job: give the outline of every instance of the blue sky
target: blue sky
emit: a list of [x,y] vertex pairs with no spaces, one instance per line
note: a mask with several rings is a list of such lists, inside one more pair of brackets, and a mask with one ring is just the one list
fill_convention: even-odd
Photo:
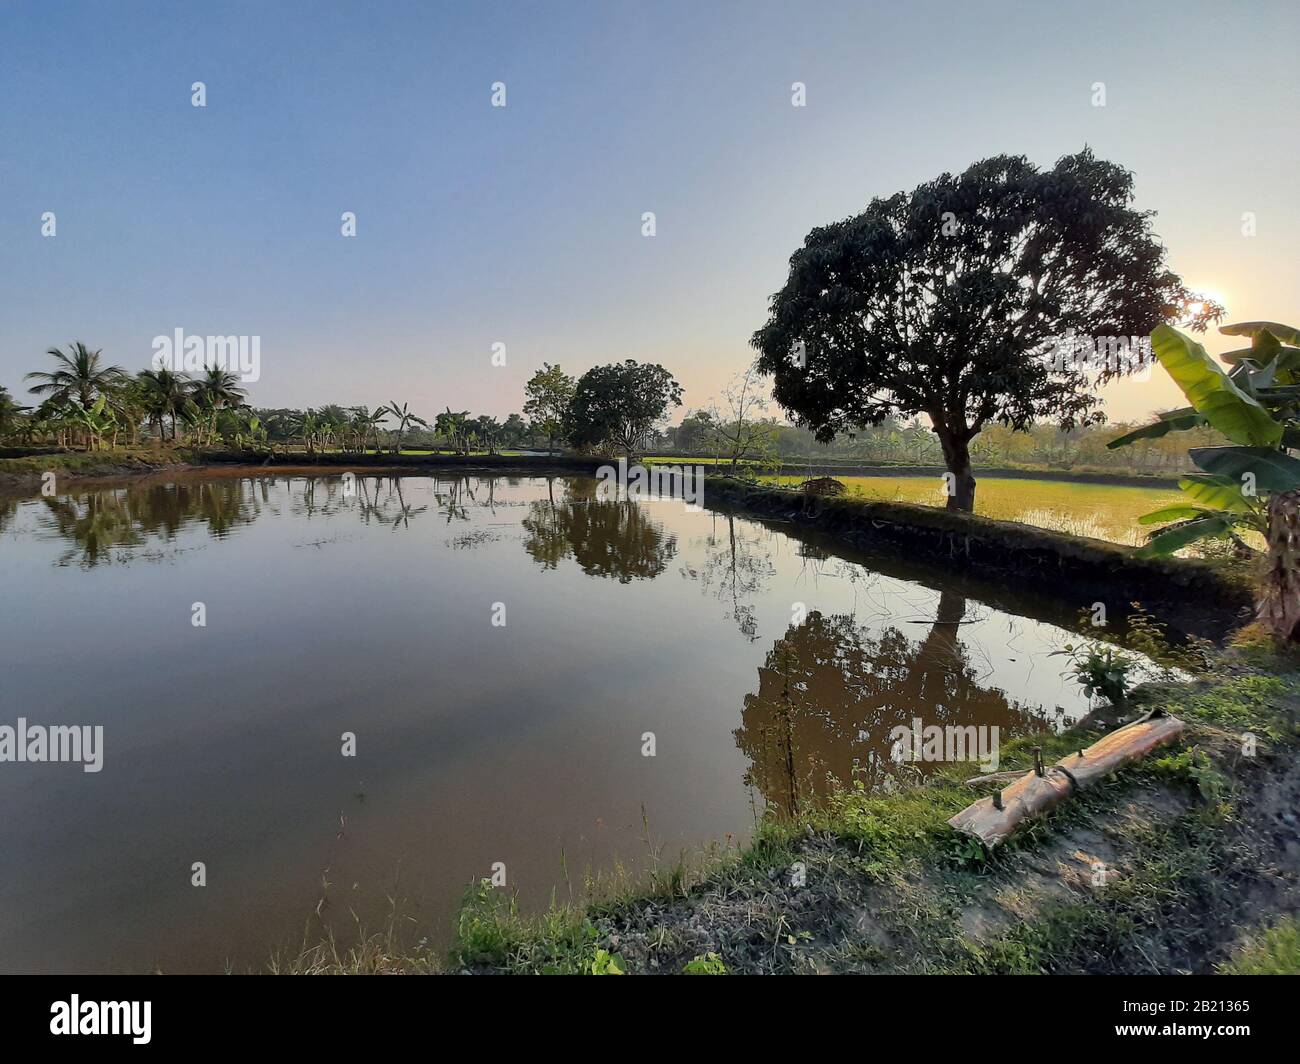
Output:
[[[1300,320],[1300,213],[1296,206],[1300,66],[1289,58],[1300,35],[1300,4],[1214,4],[664,3],[14,3],[0,1],[0,383],[22,395],[22,373],[45,362],[44,349],[81,339],[132,371],[147,366],[153,336],[174,331],[262,336],[262,377],[249,396],[258,406],[407,401],[426,415],[446,406],[503,415],[522,407],[522,382],[545,360],[575,372],[626,356],[663,362],[687,388],[687,406],[704,405],[749,358],[748,340],[807,230],[858,211],[869,201],[998,152],[1024,153],[1042,166],[1085,145],[1135,171],[1140,207],[1153,208],[1174,269],[1225,298],[1232,319]],[[1159,379],[1111,390],[1111,413],[1133,418],[1174,399]],[[341,212],[357,212],[358,236],[340,237]],[[790,106],[791,82],[807,83],[807,108]],[[490,107],[492,82],[506,82],[508,107]],[[192,82],[206,82],[207,108],[190,106]],[[57,237],[40,236],[43,211],[57,213]],[[656,212],[657,236],[641,236],[641,212]],[[491,344],[507,344],[507,367],[491,366]],[[1256,212],[1257,236],[1241,236],[1241,215]],[[1093,82],[1106,82],[1107,106],[1091,105]]]

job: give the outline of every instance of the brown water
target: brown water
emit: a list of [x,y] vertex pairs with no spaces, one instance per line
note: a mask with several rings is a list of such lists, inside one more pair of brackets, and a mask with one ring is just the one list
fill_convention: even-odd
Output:
[[[891,760],[889,730],[910,722],[999,725],[1004,736],[1061,724],[1087,708],[1050,653],[1071,636],[1002,589],[984,590],[932,569],[841,557],[773,526],[669,502],[598,501],[592,478],[393,478],[287,477],[207,476],[46,498],[0,499],[0,723],[104,725],[103,771],[67,764],[0,763],[0,967],[7,971],[206,971],[262,969],[275,948],[293,950],[331,925],[346,942],[355,912],[369,928],[383,925],[392,895],[401,897],[408,936],[444,938],[463,890],[501,861],[524,906],[541,906],[590,872],[645,865],[646,835],[669,857],[715,840],[744,840],[761,809],[827,792],[828,777],[887,787],[889,777],[919,770]],[[191,885],[193,862],[205,862],[207,886]],[[342,757],[343,733],[356,734],[356,757]],[[645,732],[655,733],[656,756],[642,756]],[[192,625],[194,603],[206,606],[206,627]]]

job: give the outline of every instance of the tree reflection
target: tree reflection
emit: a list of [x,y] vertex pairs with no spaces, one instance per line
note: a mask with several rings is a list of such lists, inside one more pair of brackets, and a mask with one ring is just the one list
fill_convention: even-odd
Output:
[[185,527],[196,523],[206,524],[209,534],[218,538],[255,519],[261,506],[248,481],[211,480],[188,483],[155,484],[43,497],[44,528],[73,545],[60,559],[59,564],[77,563],[87,568],[113,560],[115,550],[145,546],[151,539],[169,542]]
[[75,563],[87,568],[117,560],[119,551],[169,543],[187,528],[204,525],[211,538],[222,538],[255,520],[262,512],[275,510],[272,492],[281,487],[287,492],[289,512],[311,518],[353,512],[364,523],[378,522],[395,530],[409,527],[411,519],[429,510],[427,505],[412,505],[405,496],[400,477],[357,477],[352,491],[340,476],[297,478],[212,478],[91,491],[79,491],[39,499],[42,528],[72,545],[58,560],[63,565]]
[[[715,513],[711,532],[704,542],[704,557],[698,568],[687,564],[683,567],[683,574],[699,582],[703,590],[713,590],[727,608],[740,631],[752,642],[758,640],[757,623],[752,600],[776,571],[771,556],[770,537],[760,525],[738,525],[734,516],[728,514],[721,518]],[[723,526],[721,531],[718,526],[720,519]]]
[[[759,691],[745,696],[741,726],[734,734],[738,746],[751,762],[745,781],[759,790],[769,804],[788,812],[804,799],[825,797],[834,781],[860,779],[868,789],[877,789],[899,774],[900,767],[891,757],[891,730],[920,718],[924,725],[999,726],[1001,738],[1046,727],[1044,715],[1009,700],[1001,689],[982,687],[958,635],[966,600],[953,592],[942,593],[935,620],[924,640],[912,641],[892,625],[872,635],[850,615],[825,616],[815,611],[776,642],[759,671]],[[927,774],[939,766],[928,761],[906,766]]]
[[[411,518],[427,512],[428,505],[414,506],[406,501],[401,477],[378,477],[357,477],[355,484],[355,491],[358,515],[363,524],[374,522],[389,526],[392,531],[409,528]],[[345,498],[346,503],[351,503],[351,498]]]
[[646,508],[637,502],[598,499],[595,480],[567,481],[561,501],[554,500],[554,489],[548,478],[548,500],[529,502],[529,514],[521,522],[527,534],[525,551],[545,569],[556,569],[561,559],[572,558],[587,575],[616,578],[621,583],[657,577],[676,554],[676,537],[665,533],[661,525],[651,519]]

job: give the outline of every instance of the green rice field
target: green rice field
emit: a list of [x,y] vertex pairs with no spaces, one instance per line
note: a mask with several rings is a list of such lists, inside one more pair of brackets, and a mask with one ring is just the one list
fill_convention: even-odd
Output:
[[[1131,545],[1142,543],[1149,528],[1137,524],[1137,517],[1163,506],[1184,500],[1178,490],[1049,480],[991,477],[977,479],[976,513],[996,519],[1015,521],[1057,531]],[[881,500],[943,506],[946,500],[941,479],[932,477],[844,477],[836,477],[855,495]],[[796,485],[807,479],[802,476],[761,477],[766,482]]]

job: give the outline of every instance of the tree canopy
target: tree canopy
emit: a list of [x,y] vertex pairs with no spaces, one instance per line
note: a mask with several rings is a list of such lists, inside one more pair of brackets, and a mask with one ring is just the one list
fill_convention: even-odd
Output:
[[[772,298],[768,321],[753,336],[761,371],[774,376],[774,399],[823,439],[892,417],[927,416],[954,480],[948,506],[971,510],[975,496],[968,444],[991,422],[1021,428],[1043,418],[1068,426],[1100,421],[1099,401],[1083,368],[1043,357],[1047,344],[1070,333],[1087,338],[1145,336],[1160,322],[1185,319],[1202,331],[1223,309],[1192,294],[1165,264],[1165,250],[1152,230],[1153,212],[1133,209],[1133,175],[1085,149],[1042,171],[1021,156],[997,156],[976,163],[960,174],[945,173],[910,192],[874,199],[861,214],[812,231],[791,258],[788,281]],[[1133,367],[1102,368],[1101,379]]]
[[645,364],[628,359],[621,363],[594,367],[580,378],[568,410],[567,426],[570,442],[577,447],[616,447],[630,455],[642,449],[651,430],[665,419],[671,405],[681,405],[682,388],[665,368],[657,364]]

